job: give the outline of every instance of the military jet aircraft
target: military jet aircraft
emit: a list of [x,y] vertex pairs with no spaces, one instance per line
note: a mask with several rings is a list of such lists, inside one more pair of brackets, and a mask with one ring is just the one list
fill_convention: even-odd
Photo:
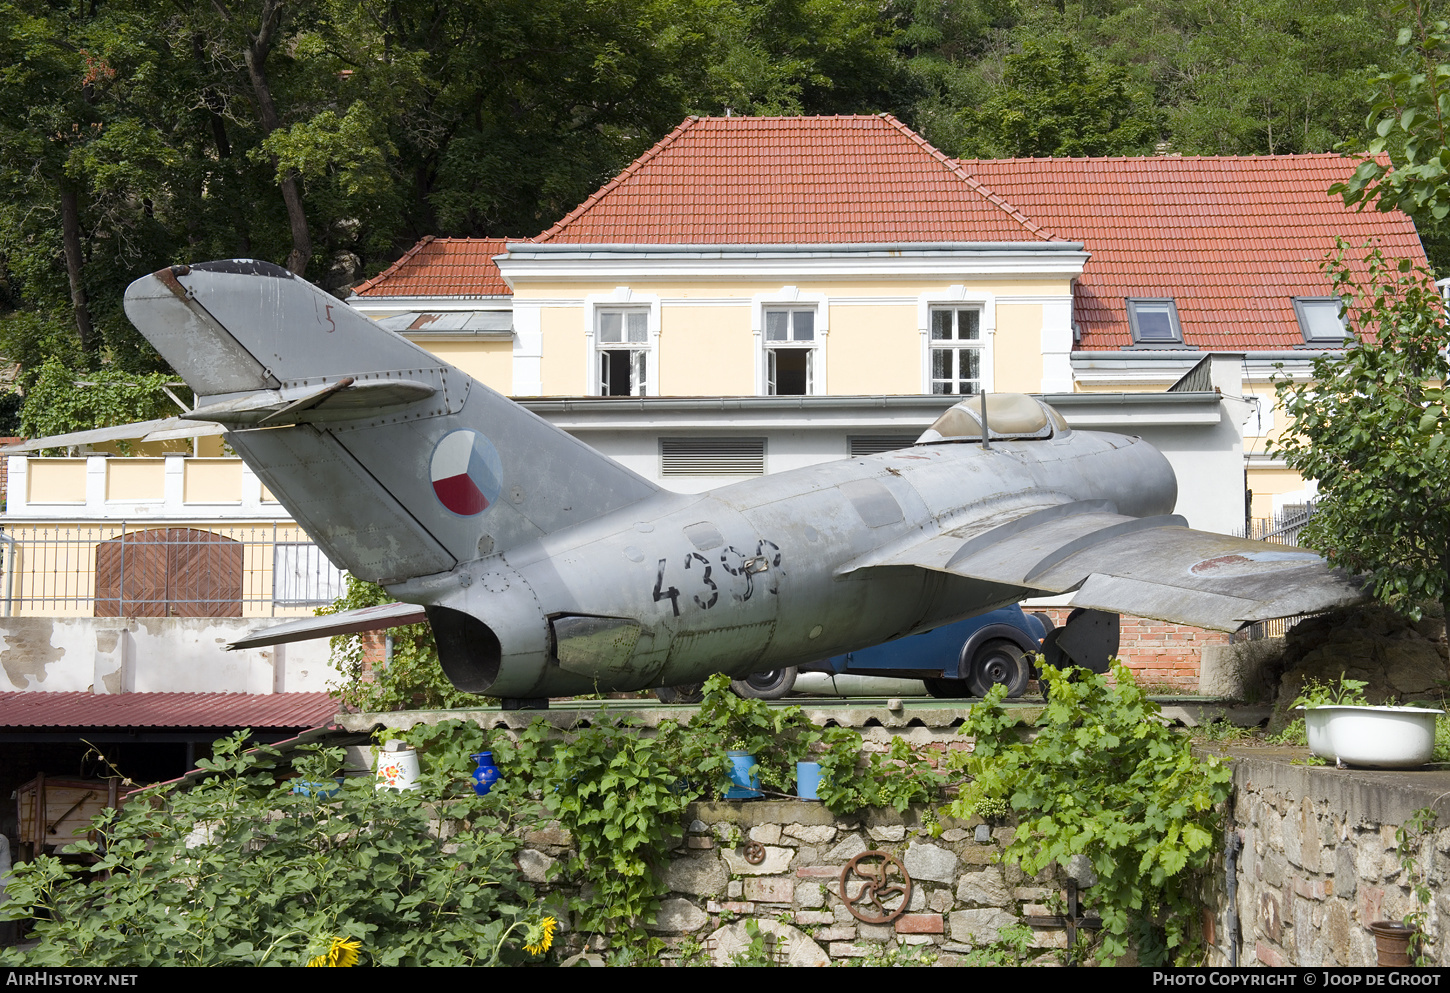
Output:
[[968,399],[949,409],[911,448],[821,464],[686,495],[661,489],[275,264],[232,260],[168,267],[131,284],[124,303],[129,317],[197,394],[197,408],[183,417],[222,425],[228,441],[336,564],[385,587],[401,604],[281,625],[234,644],[246,647],[388,626],[426,616],[435,631],[443,670],[457,687],[528,707],[556,695],[690,683],[716,672],[742,675],[852,651],[1031,597],[1071,592],[1084,613],[1056,632],[1052,650],[1072,660],[1100,659],[1115,648],[1117,611],[1224,630],[1357,600],[1360,587],[1308,551],[1191,530],[1173,511],[1177,482],[1166,458],[1139,438],[1072,430],[1055,409],[1029,396],[1004,393]]

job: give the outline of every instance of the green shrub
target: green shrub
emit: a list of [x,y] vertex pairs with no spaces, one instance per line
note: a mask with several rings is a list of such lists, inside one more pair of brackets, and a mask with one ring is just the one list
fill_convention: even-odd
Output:
[[965,791],[947,811],[957,817],[970,817],[982,796],[1005,796],[1018,817],[1017,831],[1002,856],[1031,875],[1080,855],[1088,857],[1099,880],[1087,892],[1104,921],[1097,956],[1107,964],[1125,956],[1131,931],[1144,923],[1160,934],[1165,955],[1181,961],[1190,956],[1188,926],[1197,919],[1198,904],[1190,886],[1192,874],[1208,865],[1216,841],[1220,807],[1231,791],[1231,771],[1219,758],[1193,756],[1189,739],[1168,728],[1125,666],[1115,662],[1110,676],[1043,666],[1043,678],[1049,685],[1049,702],[1028,735],[1002,705],[1003,687],[996,687],[983,704],[975,706],[960,732],[977,740],[967,767],[986,788]]
[[[0,951],[0,962],[35,966],[304,965],[316,958],[346,960],[354,945],[361,965],[465,965],[528,961],[525,943],[543,944],[544,921],[512,861],[518,842],[501,831],[496,799],[446,796],[436,791],[375,791],[371,778],[349,778],[333,797],[294,794],[280,755],[269,747],[244,752],[242,732],[216,743],[214,757],[199,764],[213,775],[189,790],[165,785],[147,790],[97,820],[106,843],[73,846],[98,859],[90,873],[45,854],[15,867],[0,918],[37,917],[35,949]],[[341,749],[303,748],[293,760],[300,781],[332,785],[341,763]]]

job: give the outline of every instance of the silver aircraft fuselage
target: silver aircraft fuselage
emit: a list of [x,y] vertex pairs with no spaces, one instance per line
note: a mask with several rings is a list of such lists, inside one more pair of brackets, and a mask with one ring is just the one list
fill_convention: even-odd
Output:
[[1140,439],[1078,430],[1049,440],[944,443],[831,462],[728,485],[699,495],[659,494],[600,519],[554,533],[451,572],[388,587],[398,599],[456,611],[484,622],[500,640],[499,665],[487,683],[491,696],[536,697],[694,682],[718,671],[738,675],[828,657],[1000,607],[1032,595],[1033,590],[911,567],[853,569],[930,536],[989,524],[1050,502],[1113,504],[1121,514],[1142,518],[1172,511],[1177,485],[1167,459]]

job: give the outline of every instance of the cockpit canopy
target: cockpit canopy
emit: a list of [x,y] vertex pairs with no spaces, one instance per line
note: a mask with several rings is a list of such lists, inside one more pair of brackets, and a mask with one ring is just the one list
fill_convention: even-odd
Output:
[[[986,419],[989,441],[1004,440],[1036,440],[1068,435],[1071,430],[1062,416],[1053,408],[1041,400],[1025,394],[1007,393],[992,393],[985,396]],[[975,396],[961,401],[946,411],[916,441],[916,445],[964,442],[980,442],[982,438],[983,397]]]

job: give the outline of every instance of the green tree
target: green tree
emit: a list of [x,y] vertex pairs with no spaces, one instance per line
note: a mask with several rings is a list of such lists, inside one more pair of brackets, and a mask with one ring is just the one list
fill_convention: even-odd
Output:
[[1012,157],[1085,156],[1140,154],[1151,152],[1159,130],[1152,110],[1125,70],[1090,58],[1071,40],[1059,39],[1047,44],[1028,40],[1020,51],[1007,56],[1002,88],[978,111],[967,112],[977,125],[982,151]]
[[[103,370],[87,373],[78,381],[76,373],[55,357],[44,362],[26,393],[20,413],[20,430],[25,437],[36,438],[171,416],[179,409],[165,390],[166,377],[158,373],[136,375],[116,370]],[[120,444],[123,453],[130,449],[123,440]]]
[[1372,577],[1374,597],[1416,619],[1426,601],[1450,605],[1450,450],[1445,385],[1450,379],[1450,364],[1442,350],[1450,330],[1443,301],[1429,273],[1415,269],[1409,260],[1388,261],[1376,250],[1369,256],[1367,275],[1356,280],[1341,255],[1330,268],[1354,338],[1341,358],[1325,354],[1314,361],[1310,379],[1277,382],[1279,404],[1293,420],[1294,432],[1283,434],[1273,447],[1303,478],[1317,480],[1319,495],[1316,513],[1301,534],[1302,541],[1324,554],[1330,564]]
[[1450,23],[1432,18],[1425,3],[1416,0],[1396,6],[1396,13],[1411,17],[1412,25],[1399,29],[1398,42],[1407,55],[1405,67],[1377,74],[1375,81],[1379,90],[1368,119],[1375,132],[1352,178],[1332,188],[1331,192],[1341,194],[1346,204],[1383,211],[1401,210],[1415,220],[1437,270],[1450,264],[1450,132],[1450,65],[1444,61],[1450,42]]

